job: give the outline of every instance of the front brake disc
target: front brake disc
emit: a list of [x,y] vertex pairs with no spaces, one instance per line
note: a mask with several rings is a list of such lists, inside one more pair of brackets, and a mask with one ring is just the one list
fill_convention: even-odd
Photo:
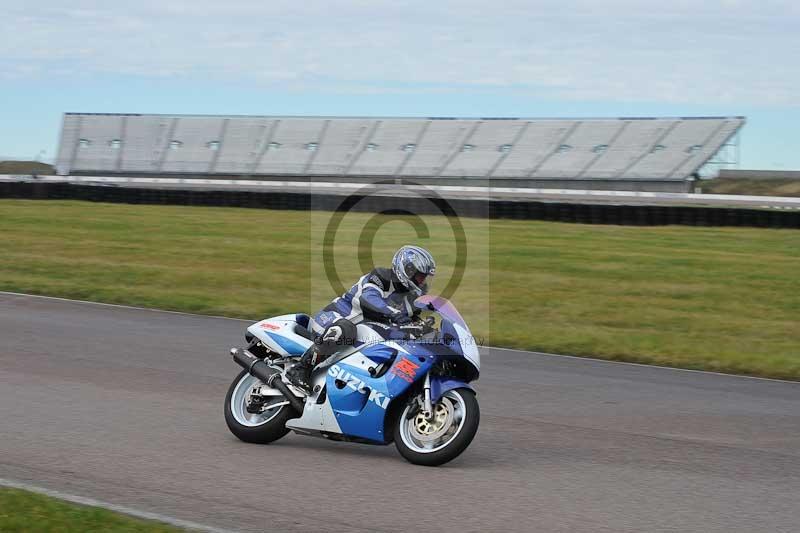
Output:
[[447,398],[443,397],[434,407],[433,420],[428,420],[421,411],[415,416],[411,428],[412,437],[421,442],[426,442],[435,441],[446,433],[451,426],[454,418],[454,408],[451,401]]

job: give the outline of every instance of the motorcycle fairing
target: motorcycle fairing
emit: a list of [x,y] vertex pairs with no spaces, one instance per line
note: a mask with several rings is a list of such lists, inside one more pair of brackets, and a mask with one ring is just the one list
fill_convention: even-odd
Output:
[[247,328],[247,332],[254,336],[271,350],[283,356],[301,355],[313,342],[295,332],[296,327],[303,327],[303,322],[308,325],[308,315],[291,314],[270,318],[253,324]]
[[300,433],[315,434],[341,434],[343,433],[337,422],[336,417],[328,401],[319,404],[314,401],[306,401],[303,413],[300,418],[288,420],[285,426]]
[[299,418],[291,419],[286,423],[287,427],[300,433],[311,434],[343,434],[337,422],[329,401],[327,401],[326,380],[327,372],[326,368],[317,367],[313,373],[311,378],[312,394],[305,400],[304,410]]
[[354,354],[329,368],[326,379],[327,400],[330,404],[337,422],[343,434],[382,443],[387,442],[389,437],[384,434],[385,417],[392,400],[406,392],[411,385],[425,376],[435,362],[435,357],[412,355],[398,346],[388,346],[399,352],[386,373],[379,377],[371,376],[362,359],[367,359],[374,367],[374,362],[360,353]]
[[466,388],[475,392],[472,386],[462,380],[447,377],[437,376],[431,376],[431,400],[434,404],[441,398],[443,394],[449,390],[460,388]]

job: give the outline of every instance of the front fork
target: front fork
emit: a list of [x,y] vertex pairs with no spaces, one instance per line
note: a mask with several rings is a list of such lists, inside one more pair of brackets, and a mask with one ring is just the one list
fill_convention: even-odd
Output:
[[431,374],[432,373],[428,372],[425,377],[423,388],[424,388],[423,403],[423,414],[426,419],[431,419],[433,413],[433,409],[431,395]]
[[434,398],[437,403],[445,393],[450,390],[460,388],[465,388],[474,391],[474,389],[466,382],[458,378],[435,376],[432,379],[430,371],[425,376],[423,384],[422,398],[417,400],[419,407],[426,419],[430,420],[433,416],[433,408]]

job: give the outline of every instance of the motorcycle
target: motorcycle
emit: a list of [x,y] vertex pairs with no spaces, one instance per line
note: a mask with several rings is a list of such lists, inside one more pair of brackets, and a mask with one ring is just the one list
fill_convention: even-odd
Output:
[[262,320],[248,327],[245,337],[247,347],[230,349],[234,361],[244,369],[233,381],[226,395],[224,413],[229,430],[243,442],[266,444],[278,440],[290,432],[335,440],[384,445],[394,443],[400,454],[412,464],[435,466],[451,461],[467,448],[477,432],[480,415],[475,392],[469,383],[479,378],[480,358],[477,344],[464,320],[451,302],[441,297],[426,295],[416,299],[413,304],[419,311],[411,324],[402,326],[363,322],[357,325],[357,339],[352,346],[344,347],[316,366],[311,375],[309,392],[293,386],[285,375],[316,338],[309,329],[310,316],[304,314],[290,314]]

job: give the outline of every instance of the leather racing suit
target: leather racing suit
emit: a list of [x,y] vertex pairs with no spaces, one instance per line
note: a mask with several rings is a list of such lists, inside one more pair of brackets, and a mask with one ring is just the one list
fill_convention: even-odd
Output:
[[346,292],[341,296],[336,298],[312,318],[310,327],[315,336],[315,346],[308,350],[312,367],[337,351],[356,342],[356,324],[363,322],[373,322],[403,324],[409,322],[414,315],[413,301],[416,296],[399,282],[391,269],[379,267],[364,275]]

